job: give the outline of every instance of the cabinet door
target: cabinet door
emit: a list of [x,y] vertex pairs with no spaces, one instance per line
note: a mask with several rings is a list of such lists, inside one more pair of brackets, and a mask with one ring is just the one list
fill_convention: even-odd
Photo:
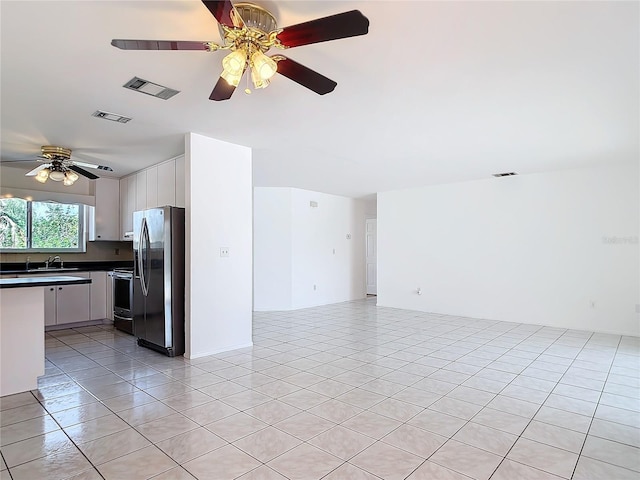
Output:
[[185,192],[186,182],[185,171],[185,159],[183,155],[175,159],[175,206],[182,207],[184,208],[186,199]]
[[56,303],[57,325],[61,324],[88,321],[90,316],[90,284],[82,284],[80,285],[65,285],[56,287]]
[[[44,320],[45,326],[56,325],[56,291],[57,287],[53,286],[45,286],[47,287],[42,287],[44,291]],[[28,274],[12,275],[11,278],[33,278],[33,275]],[[53,274],[49,274],[46,276],[60,276]]]
[[133,213],[136,209],[136,177],[131,175],[130,177],[126,177],[121,180],[121,190],[124,189],[126,193],[124,200],[125,207],[123,210],[123,214],[121,218],[122,228],[122,238],[125,240],[132,240],[132,236],[127,238],[126,233],[129,232],[133,233]]
[[124,239],[125,231],[126,233],[125,224],[126,221],[128,208],[127,204],[128,190],[128,178],[125,177],[120,180],[120,239]]
[[167,206],[165,205],[176,206],[176,197],[175,199],[176,187],[175,160],[172,160],[167,162],[162,163],[157,166],[157,206]]
[[106,285],[106,318],[112,322],[114,321],[113,312],[113,277],[109,274],[107,274]]
[[146,208],[154,208],[159,206],[158,201],[158,192],[159,188],[158,181],[158,166],[153,166],[146,169]]
[[136,183],[135,203],[135,207],[134,211],[146,210],[147,206],[146,207],[147,196],[147,174],[146,170],[140,172],[135,175]]
[[119,240],[120,236],[120,224],[119,220],[120,214],[120,182],[116,179],[104,178],[95,179],[95,195],[94,234],[92,240]]
[[90,320],[97,320],[107,318],[107,273],[103,271],[97,271],[95,272],[90,272],[90,277],[92,281],[90,285]]
[[45,326],[56,325],[56,287],[52,286],[44,287],[44,322]]

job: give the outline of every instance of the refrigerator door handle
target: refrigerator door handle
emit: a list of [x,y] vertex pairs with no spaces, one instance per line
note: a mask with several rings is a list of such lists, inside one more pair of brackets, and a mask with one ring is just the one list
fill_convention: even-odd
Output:
[[139,253],[137,249],[135,249],[134,252],[134,262],[133,277],[136,279],[140,278],[138,273],[140,269],[139,266],[140,259],[139,258]]
[[149,233],[146,218],[142,217],[142,222],[139,243],[140,252],[138,256],[138,270],[142,292],[144,296],[148,296],[148,285],[145,273],[145,262],[149,262],[148,258]]

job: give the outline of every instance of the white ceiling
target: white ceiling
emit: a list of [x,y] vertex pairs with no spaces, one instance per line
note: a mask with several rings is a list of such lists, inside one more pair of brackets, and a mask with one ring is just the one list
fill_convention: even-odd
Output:
[[[322,97],[279,75],[268,88],[246,96],[240,87],[228,102],[207,100],[220,72],[224,52],[160,51],[122,51],[109,45],[112,38],[219,41],[217,22],[199,0],[167,1],[0,1],[1,28],[1,157],[3,161],[36,157],[42,144],[53,144],[72,148],[76,159],[109,164],[117,178],[184,152],[184,133],[193,132],[253,148],[255,186],[289,186],[355,197],[392,189],[489,177],[494,172],[515,171],[522,174],[619,161],[637,161],[639,153],[639,2],[609,2],[255,1],[275,14],[281,27],[358,8],[370,21],[369,35],[290,49],[286,55],[338,82],[336,91]],[[121,88],[133,75],[182,91],[166,101]],[[134,117],[124,125],[89,116],[98,109]],[[20,164],[26,170],[36,164]]]

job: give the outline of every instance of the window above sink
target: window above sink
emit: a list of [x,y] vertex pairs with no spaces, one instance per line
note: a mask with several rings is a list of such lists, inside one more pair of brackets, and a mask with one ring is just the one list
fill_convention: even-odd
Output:
[[80,204],[68,204],[40,201],[31,201],[18,198],[1,198],[0,203],[0,250],[4,252],[56,252],[60,253],[69,252],[80,253],[86,250],[84,230],[85,206]]

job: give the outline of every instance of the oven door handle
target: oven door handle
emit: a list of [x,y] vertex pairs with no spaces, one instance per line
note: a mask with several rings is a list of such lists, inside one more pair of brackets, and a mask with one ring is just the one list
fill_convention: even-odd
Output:
[[121,274],[116,273],[112,273],[111,276],[116,279],[119,279],[128,280],[132,279],[132,274],[125,273]]

